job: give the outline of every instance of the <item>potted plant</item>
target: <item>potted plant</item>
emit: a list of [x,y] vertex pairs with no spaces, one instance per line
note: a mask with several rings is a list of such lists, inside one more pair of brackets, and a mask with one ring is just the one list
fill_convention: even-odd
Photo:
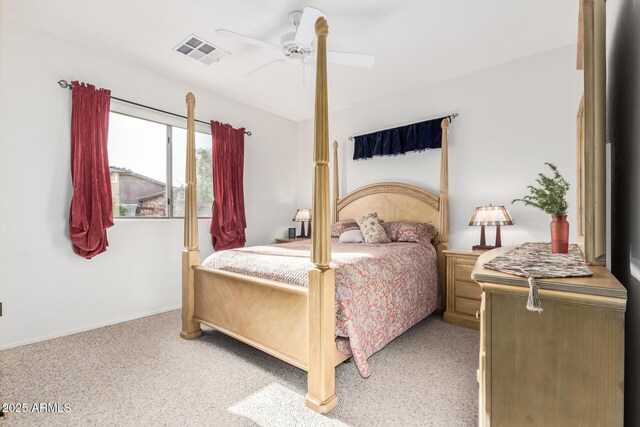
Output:
[[552,253],[568,253],[569,225],[566,219],[568,206],[566,199],[567,192],[570,187],[569,183],[563,178],[554,164],[550,163],[544,163],[550,168],[554,175],[551,178],[539,172],[536,182],[540,185],[536,187],[532,185],[527,186],[529,194],[521,198],[512,200],[512,203],[518,202],[522,202],[526,205],[538,208],[552,216],[552,221],[550,226],[551,232],[551,241]]

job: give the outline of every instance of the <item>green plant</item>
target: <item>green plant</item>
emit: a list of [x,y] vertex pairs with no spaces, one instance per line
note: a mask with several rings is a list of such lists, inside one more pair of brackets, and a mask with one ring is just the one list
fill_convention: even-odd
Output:
[[566,200],[566,195],[570,185],[560,174],[557,167],[551,163],[544,163],[550,168],[553,173],[553,177],[549,177],[539,172],[536,182],[539,184],[539,188],[532,185],[527,186],[530,194],[521,198],[512,200],[512,203],[518,202],[522,202],[526,205],[536,207],[549,214],[554,215],[562,215],[566,214],[568,208],[568,204]]

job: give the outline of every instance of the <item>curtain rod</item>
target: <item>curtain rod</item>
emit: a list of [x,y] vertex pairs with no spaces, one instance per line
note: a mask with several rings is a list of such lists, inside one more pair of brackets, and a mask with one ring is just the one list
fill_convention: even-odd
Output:
[[[459,114],[457,113],[453,113],[442,117],[443,118],[447,118],[450,124]],[[348,140],[352,141],[354,140],[354,136],[350,136],[349,138],[348,136]],[[371,132],[367,132],[369,133],[373,133],[378,132],[380,131],[375,131]],[[400,125],[402,126],[398,126],[398,127],[407,126],[405,125]],[[418,123],[420,122],[415,122]],[[389,128],[392,129],[394,128]]]
[[[111,98],[122,102],[141,107],[173,116],[185,119],[188,117],[174,113],[145,105],[113,96]],[[72,89],[72,85],[68,81],[64,80],[60,80],[57,82],[61,88],[65,88]],[[210,123],[200,120],[194,119],[195,122],[201,123],[206,125],[210,125]],[[248,136],[252,136],[252,132],[249,130],[245,130],[244,134]]]

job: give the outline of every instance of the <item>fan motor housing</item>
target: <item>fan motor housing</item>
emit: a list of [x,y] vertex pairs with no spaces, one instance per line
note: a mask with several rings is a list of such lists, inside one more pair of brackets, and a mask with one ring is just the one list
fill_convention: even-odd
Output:
[[290,32],[285,34],[281,38],[280,43],[282,47],[285,54],[289,55],[293,53],[305,54],[310,52],[310,49],[298,45],[295,40],[296,32]]

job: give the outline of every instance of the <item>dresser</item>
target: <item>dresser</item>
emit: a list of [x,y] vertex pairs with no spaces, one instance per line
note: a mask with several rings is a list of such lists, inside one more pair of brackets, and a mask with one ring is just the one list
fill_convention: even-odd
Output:
[[529,289],[527,279],[483,268],[483,264],[511,248],[500,248],[481,254],[471,274],[482,290],[480,314],[480,352],[478,378],[480,388],[479,421],[480,426],[623,426],[624,374],[624,320],[626,305],[626,290],[605,267],[591,267],[594,275],[586,278],[536,279],[543,311],[539,313],[528,311],[526,306]]
[[446,288],[446,310],[443,316],[445,322],[476,329],[479,329],[479,321],[477,316],[480,310],[481,290],[479,286],[471,277],[471,273],[478,258],[483,251],[445,250],[446,264],[447,279]]

